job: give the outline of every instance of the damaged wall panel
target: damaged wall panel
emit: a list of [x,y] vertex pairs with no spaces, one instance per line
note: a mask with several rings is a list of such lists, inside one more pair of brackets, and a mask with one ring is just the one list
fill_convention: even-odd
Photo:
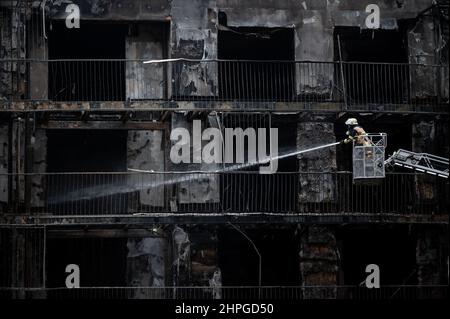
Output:
[[[335,235],[333,230],[327,227],[309,226],[302,229],[302,235],[300,239],[300,249],[299,253],[300,261],[300,269],[302,286],[320,286],[324,287],[312,290],[308,289],[304,292],[304,299],[334,299],[337,295],[337,289],[332,287],[338,285],[338,271],[339,255],[337,249],[337,244]],[[332,286],[328,288],[323,286]]]
[[213,229],[194,228],[186,230],[178,226],[173,229],[172,238],[174,246],[173,267],[173,286],[190,286],[205,287],[206,294],[211,294],[212,298],[217,299],[221,299],[221,292],[222,280],[221,271],[219,267],[217,246],[218,242],[217,232]]
[[[299,167],[299,172],[308,172],[312,174],[300,174],[299,179],[299,189],[298,199],[301,206],[307,209],[303,204],[310,203],[326,202],[335,200],[335,183],[331,174],[317,174],[335,171],[337,166],[336,159],[336,151],[335,147],[330,147],[311,152],[298,155]],[[302,150],[317,146],[335,142],[334,124],[327,122],[303,122],[298,123],[297,136],[297,149]]]
[[191,244],[190,240],[189,235],[184,229],[178,226],[175,226],[172,232],[172,243],[173,259],[171,264],[172,266],[172,282],[173,286],[187,286],[190,280],[190,252]]
[[57,0],[47,4],[48,8],[49,7],[52,18],[57,19],[64,19],[68,15],[65,11],[67,5],[71,3],[79,4],[80,9],[80,15],[85,19],[131,20],[162,20],[167,18],[170,13],[170,0],[135,0],[131,1],[121,0]]
[[29,63],[29,91],[30,99],[37,100],[46,100],[48,97],[48,88],[49,66],[46,61],[48,58],[48,41],[45,39],[42,27],[42,13],[40,8],[35,8],[31,11],[29,20],[27,22],[27,30],[29,42],[28,43],[28,50],[27,57],[35,61]]
[[[432,17],[422,17],[411,30],[407,33],[409,56],[409,63],[414,64],[423,64],[432,65],[436,64],[437,58],[436,54],[435,31],[435,25]],[[438,84],[439,69],[419,66],[412,66],[410,75],[411,87],[412,90],[411,95],[412,98],[422,99],[437,96]]]
[[[166,287],[166,269],[168,261],[168,242],[167,238],[153,237],[147,238],[129,238],[127,242],[128,253],[127,256],[127,286],[136,287]],[[153,290],[143,289],[133,289],[131,298],[164,298],[164,296],[158,295],[152,295]]]
[[204,230],[198,231],[192,231],[190,235],[191,241],[191,284],[199,286],[208,286],[221,287],[221,275],[218,266],[217,242],[218,240],[217,235],[215,230]]
[[42,129],[37,129],[34,133],[33,141],[32,146],[33,157],[32,166],[32,172],[37,174],[33,174],[31,178],[31,207],[44,207],[46,203],[45,193],[46,187],[46,176],[44,175],[47,171],[47,139],[46,130]]
[[[215,203],[220,201],[219,180],[219,176],[212,174],[207,176],[198,175],[198,178],[194,178],[188,181],[178,183],[177,186],[178,202],[181,204],[198,203]],[[193,143],[193,125],[183,113],[173,113],[172,118],[172,129],[179,128],[185,128],[190,132],[190,136],[192,139],[190,142],[190,155],[191,163],[172,164],[173,171],[203,171],[207,172],[216,169],[216,165],[203,163],[201,157],[199,159],[196,154],[201,154],[201,150],[195,149],[194,148],[197,143]],[[209,126],[206,121],[202,121],[202,127],[205,128]],[[202,141],[203,147],[208,141]],[[172,145],[175,144],[172,140]],[[202,162],[197,164],[196,162]]]
[[[412,151],[419,153],[427,153],[448,158],[449,154],[448,139],[448,125],[445,121],[429,120],[423,120],[412,123]],[[427,174],[419,174],[414,176],[416,193],[418,201],[424,204],[435,202],[445,194],[445,189],[442,187],[438,187],[438,185],[442,185],[438,182],[439,177],[434,176]]]
[[26,57],[26,23],[25,10],[17,8],[11,9],[6,7],[9,4],[0,7],[0,59],[6,59],[6,61],[0,61],[0,101],[5,98],[24,98],[26,95],[26,75],[27,63],[15,61]]
[[[420,121],[420,122],[412,124],[412,151],[420,153],[422,152],[434,154],[435,127],[435,121]],[[437,194],[435,194],[435,178],[430,175],[423,174],[415,176],[416,191],[418,198],[422,201],[430,201],[434,199]]]
[[[327,24],[326,19],[320,11],[308,11],[303,13],[303,18],[302,23],[296,29],[295,45],[296,56],[296,60],[305,61],[333,61],[333,31]],[[334,68],[332,64],[305,64],[301,63],[297,65],[296,74],[297,94],[311,94],[330,95],[333,88],[333,80]]]
[[[144,64],[139,61],[130,61],[126,66],[126,97],[132,99],[162,99],[164,96],[165,80],[166,64]],[[137,34],[126,38],[126,58],[132,60],[137,60],[141,59],[148,60],[161,59],[165,58],[164,54],[167,46],[165,34],[165,29],[163,24],[141,24],[134,26]]]
[[[418,231],[416,251],[417,273],[418,285],[440,285],[448,283],[447,273],[448,261],[448,232],[440,227],[423,227]],[[438,297],[440,292],[436,289],[433,294],[437,293]]]
[[[127,147],[127,167],[129,168],[149,171],[164,172],[164,132],[157,130],[152,131],[148,130],[132,130],[128,132]],[[157,174],[133,173],[128,175],[128,179],[127,183],[132,187],[138,186],[139,190],[139,205],[164,206],[165,201],[164,192],[164,176]]]
[[6,123],[0,123],[0,203],[8,203],[8,195],[9,197],[8,190],[8,165],[9,143],[9,125]]
[[[171,47],[171,58],[206,59],[210,60],[217,58],[217,12],[214,8],[214,1],[202,0],[187,3],[181,0],[175,0],[172,2]],[[198,63],[188,62],[178,62],[173,65],[173,94],[176,96],[196,96],[200,97],[209,96],[217,96],[218,92],[217,87],[217,63],[211,62]]]

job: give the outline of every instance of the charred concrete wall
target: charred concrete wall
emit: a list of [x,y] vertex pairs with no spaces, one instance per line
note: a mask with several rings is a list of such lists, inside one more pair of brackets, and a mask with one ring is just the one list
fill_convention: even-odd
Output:
[[29,86],[28,91],[30,99],[41,100],[46,100],[48,97],[48,86],[49,66],[47,62],[44,61],[48,59],[48,39],[47,34],[51,31],[46,28],[45,32],[44,30],[42,22],[42,12],[39,7],[40,3],[34,3],[31,10],[27,14],[27,49],[28,47],[27,57],[36,61],[29,64]]
[[[217,11],[214,0],[197,0],[187,3],[182,0],[172,0],[171,17],[171,57],[176,58],[201,59],[217,59]],[[184,96],[190,95],[195,96],[217,96],[217,65],[212,63],[181,63],[175,65],[173,70],[174,86],[174,94]]]
[[[218,28],[240,27],[291,28],[295,30],[295,59],[309,61],[333,61],[333,26],[354,26],[366,29],[365,20],[368,14],[365,10],[370,1],[347,0],[343,1],[293,1],[252,0],[245,3],[233,0],[199,0],[191,1],[173,0],[143,1],[101,0],[91,1],[48,1],[46,11],[49,19],[62,20],[67,16],[65,9],[68,4],[75,3],[80,6],[82,20],[107,21],[126,21],[141,24],[150,21],[170,22],[170,39],[162,43],[154,26],[150,28],[139,25],[139,36],[129,36],[126,42],[126,58],[158,59],[164,56],[161,47],[169,47],[167,58],[216,59],[217,55]],[[218,71],[216,63],[191,63],[182,62],[174,64],[173,70],[164,70],[162,66],[127,65],[127,89],[129,98],[160,98],[163,94],[163,83],[166,73],[173,88],[172,92],[179,96],[214,96],[218,95],[217,82]],[[37,29],[30,38],[29,52],[25,51],[25,39],[18,39],[20,34],[26,34],[24,15],[21,11],[2,8],[7,13],[2,15],[2,47],[1,58],[46,58],[46,45],[42,30]],[[435,50],[437,46],[436,39],[440,37],[435,18],[422,18],[413,26],[408,35],[410,62],[419,63],[436,63],[440,53]],[[296,76],[297,94],[332,94],[334,80],[334,68],[328,65],[310,69],[303,65],[297,65]],[[398,21],[416,18],[419,12],[431,6],[432,0],[420,0],[411,2],[389,0],[378,3],[381,14],[381,29],[398,29]],[[419,80],[414,82],[417,97],[436,96],[437,90],[443,90],[448,98],[448,90],[444,84],[448,77],[448,69],[442,74],[436,71],[429,74],[419,68],[412,71]],[[46,99],[46,82],[38,80],[49,71],[44,63],[33,63],[30,67],[31,96],[36,99]],[[14,82],[9,75],[15,72],[25,74],[26,65],[2,63],[3,70],[1,74],[4,91],[8,86],[20,84],[24,81]],[[218,12],[226,16],[226,25],[219,26]],[[25,88],[20,88],[19,92],[25,93]],[[429,81],[430,77],[440,81]],[[34,26],[30,19],[29,27]]]
[[[299,167],[299,172],[306,172],[312,174],[300,174],[299,179],[299,195],[298,199],[300,206],[306,210],[309,209],[308,203],[312,203],[329,202],[335,200],[335,187],[332,175],[322,174],[316,174],[336,171],[337,166],[336,161],[336,151],[335,147],[330,147],[298,155]],[[297,149],[302,150],[326,144],[336,142],[334,131],[334,124],[329,122],[322,122],[318,119],[314,122],[299,122],[297,129]]]
[[[177,204],[202,203],[212,203],[219,202],[220,198],[219,185],[219,177],[215,175],[210,175],[203,178],[195,178],[177,184]],[[217,169],[216,164],[207,164],[202,162],[201,153],[202,155],[201,149],[196,149],[200,146],[203,147],[207,142],[202,140],[200,144],[192,142],[198,138],[193,135],[193,122],[187,118],[185,114],[181,113],[172,113],[172,130],[178,128],[186,128],[190,133],[190,138],[189,145],[191,163],[171,164],[170,170],[175,171],[205,171],[205,172]],[[208,121],[202,120],[202,128],[204,129],[210,125]],[[172,141],[173,146],[176,142]]]
[[46,191],[46,178],[43,174],[47,172],[47,137],[46,130],[42,129],[36,129],[33,134],[30,141],[32,154],[28,155],[32,157],[32,167],[31,167],[33,174],[31,178],[31,199],[30,199],[32,207],[44,207],[46,203],[45,193]]
[[221,279],[220,270],[218,267],[217,243],[218,239],[215,229],[199,229],[191,232],[190,239],[191,237],[191,284],[201,286],[211,286],[216,287],[221,285]]
[[16,174],[12,181],[12,187],[11,191],[14,192],[13,196],[17,204],[24,202],[25,196],[25,180],[23,175],[25,167],[25,156],[24,156],[26,148],[25,119],[18,117],[12,121],[11,142],[11,154],[12,158],[10,171]]
[[216,229],[205,229],[201,227],[195,227],[187,228],[176,226],[173,231],[172,235],[173,245],[173,264],[172,262],[173,282],[173,286],[193,286],[208,287],[207,292],[214,298],[220,298],[222,282],[221,271],[218,265],[218,256],[217,247],[218,239]]
[[52,17],[58,19],[65,19],[66,15],[65,10],[66,6],[71,3],[75,3],[79,5],[80,11],[82,17],[88,19],[113,20],[163,20],[169,17],[171,8],[171,0],[165,0],[148,1],[144,0],[131,1],[117,0],[71,0],[65,1],[57,0],[48,5],[49,11]]
[[[136,287],[162,287],[167,286],[167,275],[169,260],[169,243],[167,237],[149,237],[147,238],[129,238],[127,244],[128,251],[127,258],[127,286]],[[133,294],[132,298],[164,298],[164,296],[153,295],[151,290],[141,289],[133,290]]]
[[[131,169],[135,169],[147,171],[162,172],[165,170],[165,148],[164,131],[154,130],[156,131],[136,130],[128,130],[127,151],[127,167]],[[163,206],[165,202],[164,185],[161,185],[165,177],[160,174],[150,174],[131,174],[127,176],[127,182],[131,189],[137,185],[141,186],[139,193],[139,205]]]
[[[425,16],[418,20],[407,34],[409,59],[409,63],[414,64],[418,64],[435,65],[439,64],[439,55],[440,57],[439,47],[440,39],[443,35],[437,31],[438,25],[435,18],[430,16]],[[426,68],[414,65],[411,69],[411,81],[412,97],[418,99],[422,99],[430,97],[438,96],[438,92],[443,97],[448,99],[448,85],[443,86],[442,82],[448,83],[448,68]]]
[[188,232],[187,232],[181,227],[175,226],[172,232],[172,256],[173,260],[172,265],[172,282],[174,286],[187,286],[190,280],[190,265],[191,243]]
[[[8,277],[7,281],[11,287],[16,287],[39,288],[45,286],[44,263],[44,254],[42,253],[44,248],[44,239],[45,233],[42,228],[36,227],[21,227],[13,228],[0,228],[0,232],[3,232],[2,239],[7,239],[8,249],[2,250],[2,258],[10,262],[10,271],[2,275],[3,278]],[[21,299],[26,298],[45,298],[47,292],[41,291],[33,291],[27,292],[18,290],[11,292],[13,298]]]
[[[165,75],[167,65],[161,64],[151,64],[145,65],[139,62],[131,62],[126,65],[126,96],[130,99],[163,99],[165,92],[164,88],[166,84]],[[133,60],[141,59],[148,60],[157,60],[165,58],[167,47],[164,24],[138,24],[133,27],[135,34],[126,38],[126,58]]]
[[9,127],[8,123],[0,123],[0,204],[4,204],[8,203],[8,199],[9,195],[8,190],[8,165],[9,143]]
[[[301,283],[305,286],[318,286],[337,285],[337,274],[338,270],[337,259],[337,245],[334,233],[331,229],[326,227],[305,226],[301,228],[302,235],[300,239],[300,263]],[[336,171],[336,148],[332,147],[298,155],[299,167],[300,172],[309,172],[299,176],[299,190],[298,199],[300,212],[314,213],[313,209],[318,206],[311,203],[332,202],[335,198],[335,185],[332,175],[322,174],[316,174]],[[320,121],[319,117],[312,122],[299,122],[297,129],[297,148],[300,150],[335,142],[334,123]],[[319,289],[312,292],[306,292],[305,298],[335,298],[337,292],[329,289]]]
[[[313,226],[301,226],[302,235],[300,239],[300,247],[299,256],[301,280],[302,286],[334,286],[338,285],[339,255],[337,248],[337,244],[334,232],[331,228],[327,227]],[[328,287],[323,289],[305,290],[304,299],[321,299],[336,298],[337,291]]]
[[[41,207],[45,206],[45,200],[46,180],[45,175],[47,168],[47,140],[46,131],[42,129],[37,129],[33,130],[33,121],[29,119],[16,119],[11,121],[11,131],[8,123],[0,123],[0,202],[8,202],[10,196],[14,196],[14,200],[21,202],[28,199],[31,207]],[[11,172],[23,175],[15,175],[8,178],[6,174]],[[25,177],[22,173],[33,173]],[[29,197],[26,199],[26,191],[29,191]],[[10,163],[9,154],[11,152],[12,160]],[[8,183],[11,178],[11,185]],[[26,134],[29,130],[30,134]]]
[[442,227],[425,226],[420,228],[418,233],[417,242],[416,254],[418,285],[439,285],[448,283],[448,232],[446,228]]
[[0,4],[0,59],[5,59],[5,61],[0,61],[0,100],[7,98],[23,98],[26,93],[25,78],[27,65],[24,63],[20,63],[13,60],[26,58],[26,39],[25,34],[26,30],[25,23],[24,9],[17,9],[13,10],[4,4]]
[[[412,151],[420,153],[422,152],[436,155],[448,158],[449,154],[448,139],[448,126],[445,121],[437,120],[419,120],[412,123]],[[437,182],[436,177],[429,175],[424,174],[415,176],[416,184],[416,192],[419,200],[428,203],[435,201],[441,196],[446,196],[442,193],[439,193],[436,187]]]

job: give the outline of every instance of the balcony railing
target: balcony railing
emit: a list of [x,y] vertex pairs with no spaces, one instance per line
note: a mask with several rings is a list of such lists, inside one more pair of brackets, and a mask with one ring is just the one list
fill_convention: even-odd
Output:
[[322,299],[390,300],[443,299],[448,297],[448,286],[415,286],[411,285],[393,286],[386,285],[376,289],[369,289],[365,287],[351,286],[267,286],[259,287],[255,286],[225,287],[103,287],[59,288],[0,288],[0,299],[10,299],[17,298],[30,299],[34,298],[65,299],[173,299],[242,300],[254,299],[279,300]]
[[313,107],[335,110],[430,111],[448,112],[448,66],[392,63],[283,61],[187,60],[147,63],[142,60],[0,60],[0,74],[3,86],[0,90],[0,101],[43,101],[72,102],[89,101],[100,102],[117,101],[128,102],[147,101],[168,102],[163,107],[172,107],[174,103],[195,101],[198,108],[218,108],[220,103],[231,103],[233,108],[253,109],[308,108]]
[[1,176],[4,181],[11,179],[11,184],[22,185],[19,192],[11,191],[3,198],[9,198],[9,202],[0,202],[0,211],[17,213],[21,211],[26,213],[59,216],[88,216],[133,215],[150,214],[154,216],[172,214],[215,215],[237,214],[242,216],[254,213],[301,215],[323,215],[332,214],[343,215],[354,214],[358,215],[371,214],[426,215],[447,214],[449,210],[448,189],[448,179],[405,173],[389,173],[378,184],[354,184],[351,173],[342,172],[328,173],[315,173],[281,172],[274,174],[260,174],[256,172],[241,172],[206,172],[98,173],[59,173],[8,175]]

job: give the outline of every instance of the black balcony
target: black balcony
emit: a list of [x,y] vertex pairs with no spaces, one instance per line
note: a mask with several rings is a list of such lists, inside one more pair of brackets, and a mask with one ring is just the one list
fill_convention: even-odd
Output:
[[188,287],[82,287],[73,289],[63,288],[0,288],[0,299],[129,299],[155,299],[224,300],[246,300],[250,299],[291,300],[314,299],[344,299],[367,300],[406,300],[429,299],[443,299],[448,297],[448,286],[440,285],[421,286],[417,285],[405,285],[397,286],[385,285],[378,289],[369,289],[365,287],[354,286],[246,286],[232,287],[228,286],[218,287],[204,287],[200,286]]
[[319,108],[338,111],[344,110],[448,112],[448,66],[393,63],[345,62],[222,60],[197,60],[155,61],[150,63],[140,60],[111,59],[104,60],[0,60],[0,70],[2,78],[9,79],[0,92],[3,101],[92,102],[159,102],[166,108],[175,105],[182,108],[184,102],[198,102],[195,107],[211,109],[216,109],[228,102],[233,108],[250,109],[292,109]]
[[[402,216],[424,215],[428,216],[445,215],[449,212],[448,187],[448,180],[439,177],[425,176],[411,173],[388,173],[381,183],[368,185],[354,184],[351,173],[314,173],[280,172],[273,174],[263,174],[240,171],[236,172],[198,172],[104,173],[60,173],[5,175],[3,179],[12,178],[20,184],[32,185],[25,190],[30,194],[16,194],[14,190],[9,191],[10,203],[2,202],[0,207],[4,214],[11,213],[38,216],[101,216],[191,216],[223,216],[227,215],[244,216],[255,214],[290,216],[352,216],[356,215],[385,216],[395,215]],[[424,183],[426,187],[422,190],[419,186]]]

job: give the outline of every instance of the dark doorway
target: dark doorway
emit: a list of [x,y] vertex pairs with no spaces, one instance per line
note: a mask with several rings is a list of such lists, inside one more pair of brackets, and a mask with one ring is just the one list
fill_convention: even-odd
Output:
[[122,287],[126,286],[126,270],[127,238],[48,238],[47,243],[47,287],[52,288],[61,287],[65,287],[65,280],[68,275],[65,271],[67,265],[72,264],[78,265],[80,269],[80,287]]
[[127,137],[127,130],[84,130],[70,129],[68,130],[47,130],[47,136],[48,140],[47,149],[47,172],[115,172],[126,171]]
[[289,100],[293,97],[295,86],[295,66],[293,62],[295,58],[294,30],[290,28],[267,28],[245,27],[238,27],[218,32],[218,59],[231,60],[219,62],[219,92],[221,97],[225,99],[254,100],[272,101]]
[[[243,230],[247,235],[255,244],[262,256],[262,274],[261,272],[262,285],[271,286],[294,286],[299,284],[298,238],[295,235],[295,230],[291,228],[287,229],[263,229]],[[230,228],[219,231],[219,265],[222,272],[222,282],[224,286],[258,286],[259,276],[259,260],[258,256],[250,242],[241,234],[235,229]]]
[[416,259],[416,238],[410,232],[409,226],[405,226],[385,227],[381,228],[376,226],[360,228],[350,228],[346,227],[339,230],[337,234],[338,240],[342,241],[342,250],[341,254],[343,274],[343,281],[345,285],[358,285],[364,281],[368,275],[365,271],[366,266],[370,264],[375,264],[379,266],[380,270],[380,283],[382,286],[391,285],[415,285],[417,276]]
[[[48,172],[61,174],[51,174],[47,175],[48,203],[48,208],[53,213],[62,215],[69,214],[81,215],[90,214],[123,214],[127,212],[129,193],[127,187],[127,176],[116,172],[125,172],[127,160],[127,130],[48,130],[47,158]],[[95,173],[84,174],[87,172]]]
[[[340,55],[343,61],[350,62],[374,62],[397,63],[408,63],[406,35],[404,28],[396,30],[375,30],[361,29],[357,27],[335,27],[334,32],[334,39],[335,43],[334,48],[335,61],[339,61]],[[340,41],[341,54],[339,54],[339,39]]]
[[409,76],[406,33],[405,27],[400,26],[398,30],[362,30],[356,27],[334,27],[334,55],[335,61],[352,62],[342,64],[342,71],[339,67],[334,77],[344,83],[345,90],[344,94],[348,104],[363,103],[393,103],[397,104],[407,102],[409,86]]
[[[129,28],[128,24],[117,24],[83,21],[82,27],[69,29],[65,26],[64,21],[52,21],[49,36],[49,59],[54,61],[49,62],[49,99],[59,101],[86,101],[125,100],[125,62],[111,59],[125,59],[125,39]],[[76,59],[85,61],[69,61],[65,59]],[[108,60],[110,61],[99,61],[94,59]]]
[[230,31],[219,31],[218,46],[218,53],[219,59],[248,60],[278,60],[291,61],[295,59],[294,44],[294,29],[290,28],[268,28],[246,27],[230,28]]

